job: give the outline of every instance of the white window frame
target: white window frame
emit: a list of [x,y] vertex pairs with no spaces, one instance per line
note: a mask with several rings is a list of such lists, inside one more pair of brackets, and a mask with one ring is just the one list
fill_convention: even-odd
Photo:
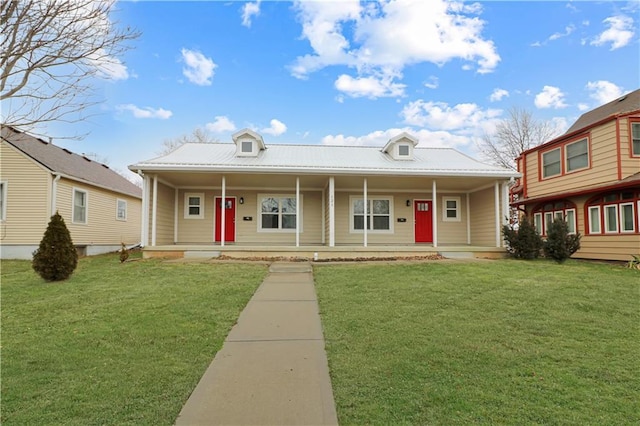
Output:
[[[542,168],[541,166],[542,178],[544,179],[556,176],[558,176],[562,175],[562,151],[560,147],[557,148],[553,149],[552,149],[542,153],[541,155],[542,159]],[[559,160],[558,158],[559,169],[558,173],[556,173],[548,175],[545,173],[545,156],[550,154],[556,151],[558,152]]]
[[[635,210],[633,202],[628,202],[624,203],[619,203],[619,229],[621,233],[635,233]],[[631,219],[632,229],[624,229],[624,224],[625,222],[623,216],[623,211],[624,211],[623,207],[628,205],[631,206]]]
[[548,211],[544,213],[544,216],[543,227],[544,233],[540,235],[547,235],[549,229],[554,220],[554,216],[553,212],[549,211]]
[[[602,232],[601,225],[601,208],[598,204],[598,206],[591,206],[588,208],[588,212],[589,234],[601,234]],[[591,211],[593,210],[597,211],[597,230],[594,230],[593,221],[592,222],[593,217]]]
[[[618,224],[619,217],[619,213],[618,204],[612,204],[608,205],[604,205],[604,233],[611,234],[619,232],[619,222]],[[615,216],[616,221],[614,230],[610,230],[609,223],[609,215],[606,211],[611,208],[615,209],[615,213],[614,218]]]
[[[184,194],[184,219],[204,219],[205,215],[205,193],[198,193],[188,192]],[[189,203],[189,198],[199,198],[199,206],[194,205],[192,206]],[[199,207],[199,214],[190,214],[190,207],[195,207]]]
[[534,213],[534,227],[538,233],[539,235],[543,235],[543,220],[542,213]]
[[[442,222],[461,222],[461,207],[460,205],[461,201],[461,197],[442,197]],[[454,201],[456,204],[455,208],[447,208],[447,201]],[[455,212],[455,217],[448,217],[447,212],[452,210],[456,211]]]
[[[244,140],[240,141],[240,151],[244,154],[250,154],[254,152],[254,142],[249,140]],[[250,149],[251,150],[246,151],[244,148],[248,145]]]
[[[71,211],[72,217],[72,224],[86,225],[88,224],[88,220],[89,198],[88,191],[78,188],[73,187],[72,190],[72,197],[71,201],[72,207]],[[75,201],[76,197],[76,193],[84,193],[84,221],[76,221],[76,205]]]
[[[389,229],[385,230],[367,229],[367,234],[394,234],[394,197],[385,195],[367,195],[367,201],[372,204],[376,200],[381,200],[388,201],[389,205]],[[364,197],[359,195],[353,195],[349,197],[349,223],[350,233],[356,234],[360,234],[364,233],[364,229],[354,229],[354,201],[359,200],[364,200]],[[369,213],[371,217],[370,222],[373,226],[373,208]],[[367,223],[365,219],[365,227]]]
[[2,222],[6,221],[7,198],[8,186],[8,182],[6,181],[0,181],[1,192],[0,197],[1,206],[0,207],[0,222]]
[[[411,153],[410,146],[407,144],[399,144],[397,150],[398,148],[398,157],[402,157],[406,158],[410,157]],[[406,154],[404,153],[402,153],[402,148],[406,148]]]
[[[296,193],[292,194],[257,194],[257,232],[266,233],[295,233],[297,228],[282,228],[282,212],[281,201],[279,201],[279,210],[278,214],[279,218],[278,224],[280,228],[262,228],[262,201],[266,198],[282,199],[287,198],[296,199]],[[296,222],[299,228],[299,232],[303,234],[303,195],[300,194],[298,210],[300,217],[296,217]]]
[[[585,138],[569,143],[564,146],[565,162],[565,169],[567,173],[573,172],[589,168],[590,164],[589,147],[589,142],[588,138]],[[571,170],[569,166],[569,162],[570,158],[568,154],[568,148],[573,145],[577,144],[580,143],[585,143],[586,147],[586,153],[581,155],[586,155],[587,159],[587,163],[585,166],[572,169]],[[576,157],[571,157],[574,158]]]
[[[576,229],[577,225],[576,218],[576,209],[566,209],[565,212],[566,214],[564,219],[567,224],[569,234],[576,234]],[[571,214],[571,220],[569,220],[570,212]]]
[[[128,211],[127,213],[128,208],[127,201],[123,199],[117,198],[116,201],[116,220],[123,221],[127,221],[127,217]],[[124,203],[124,217],[120,217],[120,203]]]

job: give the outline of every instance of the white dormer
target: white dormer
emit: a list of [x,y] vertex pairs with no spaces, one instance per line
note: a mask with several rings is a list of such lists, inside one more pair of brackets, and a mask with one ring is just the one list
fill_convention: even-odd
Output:
[[256,157],[261,150],[267,149],[262,138],[259,134],[249,129],[242,129],[231,136],[236,146],[236,156],[241,157]]
[[417,139],[411,135],[405,132],[403,132],[398,135],[390,139],[387,144],[383,147],[382,152],[389,154],[394,160],[413,160],[414,148],[418,143]]

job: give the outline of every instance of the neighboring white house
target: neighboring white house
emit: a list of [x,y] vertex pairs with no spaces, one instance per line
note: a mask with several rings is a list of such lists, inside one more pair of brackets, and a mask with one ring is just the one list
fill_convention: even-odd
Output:
[[5,259],[30,259],[39,245],[51,216],[58,211],[64,219],[79,253],[89,255],[119,250],[121,243],[132,245],[140,242],[141,228],[141,189],[105,165],[57,146],[8,126],[3,126],[1,130],[0,161],[0,258]]

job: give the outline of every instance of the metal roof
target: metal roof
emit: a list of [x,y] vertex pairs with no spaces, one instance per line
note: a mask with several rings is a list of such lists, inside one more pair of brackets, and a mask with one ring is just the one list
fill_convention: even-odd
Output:
[[78,180],[120,193],[139,198],[142,198],[142,190],[138,187],[105,165],[57,146],[8,126],[2,125],[1,134],[3,140],[52,172],[64,175],[69,178]]
[[267,145],[267,149],[260,152],[257,157],[237,157],[234,143],[186,143],[169,154],[128,166],[133,171],[190,171],[276,173],[303,173],[359,174],[445,176],[474,176],[507,178],[520,176],[517,172],[503,168],[482,163],[460,152],[450,148],[415,148],[413,160],[397,161],[377,147],[314,145]]

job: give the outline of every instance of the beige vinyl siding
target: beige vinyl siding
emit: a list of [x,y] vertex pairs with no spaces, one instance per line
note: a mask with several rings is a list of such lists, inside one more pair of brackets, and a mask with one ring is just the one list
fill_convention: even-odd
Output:
[[[214,214],[214,195],[219,196],[219,191],[195,189],[180,189],[178,192],[178,244],[202,243],[213,244],[214,238],[214,230],[213,226]],[[201,202],[204,210],[204,214],[202,218],[185,218],[185,193],[203,195],[205,195]],[[173,192],[169,204],[173,208],[175,195]],[[227,193],[227,197],[232,197],[234,194]]]
[[325,239],[325,245],[330,245],[330,196],[328,184],[325,190],[325,197],[324,201],[325,205],[324,212],[325,210],[325,216],[324,221],[325,225],[324,229]]
[[629,119],[627,118],[620,119],[620,120],[619,126],[620,130],[621,154],[621,166],[622,178],[624,178],[634,174],[640,172],[640,157],[631,157],[631,139]]
[[[124,243],[128,245],[140,243],[141,211],[141,203],[139,199],[68,179],[62,177],[57,184],[57,194],[56,205],[59,212],[64,219],[75,245],[117,245]],[[73,203],[73,188],[86,192],[87,196],[86,224],[73,223],[72,219]],[[127,204],[127,221],[116,220],[117,199],[125,200]]]
[[[617,180],[618,174],[616,127],[615,120],[594,128],[590,132],[590,168],[576,171],[560,176],[543,179],[539,174],[538,160],[542,161],[542,157],[538,152],[547,152],[547,149],[532,152],[526,155],[527,177],[527,197],[534,197],[571,191]],[[566,145],[557,145],[564,151]],[[564,155],[562,163],[567,163]]]
[[[438,211],[438,244],[459,245],[467,245],[467,217],[466,194],[456,194],[438,193],[437,207]],[[443,221],[443,213],[444,199],[446,198],[459,198],[459,209],[460,221]]]
[[632,255],[638,255],[640,244],[640,236],[636,234],[634,235],[583,235],[581,242],[581,249],[571,257],[578,258],[595,259],[628,261],[632,259]]
[[50,195],[52,179],[50,173],[30,159],[7,144],[3,141],[0,145],[0,180],[6,183],[7,196],[6,217],[5,221],[0,222],[0,243],[5,244],[38,244],[42,238],[50,217],[50,210],[51,200]]
[[494,187],[490,187],[470,194],[470,210],[471,244],[478,246],[489,246],[494,247],[496,243],[495,224],[495,202]]

